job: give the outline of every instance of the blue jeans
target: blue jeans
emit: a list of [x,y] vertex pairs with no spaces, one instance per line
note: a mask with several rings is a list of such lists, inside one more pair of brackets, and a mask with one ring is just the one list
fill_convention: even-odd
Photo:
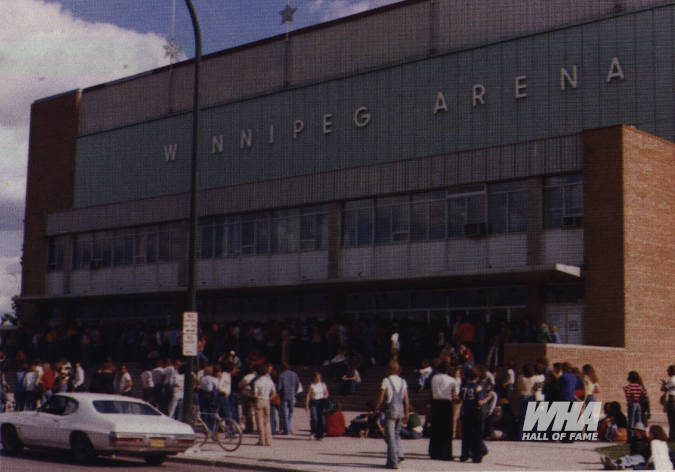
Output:
[[292,421],[293,413],[295,402],[295,398],[290,399],[282,399],[280,406],[280,426],[279,424],[281,434],[289,434],[292,430]]
[[270,425],[272,434],[277,434],[279,430],[278,429],[280,421],[281,410],[280,409],[280,405],[270,405]]
[[318,440],[324,437],[325,431],[324,408],[325,404],[325,400],[321,399],[322,400],[310,400],[310,420],[311,432]]
[[400,458],[404,457],[401,445],[399,433],[401,425],[401,418],[389,418],[388,416],[385,420],[384,429],[385,434],[384,438],[387,445],[387,465],[395,465],[399,463]]

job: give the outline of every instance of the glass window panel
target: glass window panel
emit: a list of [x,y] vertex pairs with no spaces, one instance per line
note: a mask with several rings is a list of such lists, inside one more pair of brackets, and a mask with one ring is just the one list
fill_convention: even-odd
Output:
[[241,224],[242,232],[242,243],[241,254],[253,254],[255,250],[255,221],[246,221]]
[[445,239],[445,229],[446,225],[445,218],[446,211],[445,210],[445,200],[435,201],[429,203],[429,234],[428,238],[431,240]]
[[134,255],[135,235],[129,234],[124,236],[124,262],[123,260],[124,265],[129,265],[133,264],[134,259]]
[[345,211],[343,214],[343,246],[346,248],[354,247],[358,245],[357,242],[357,211]]
[[375,244],[383,243],[387,243],[391,241],[391,206],[380,208],[379,206],[376,211],[375,234]]
[[412,205],[411,214],[411,240],[418,241],[426,240],[428,236],[428,220],[427,216],[428,208],[428,203],[417,203]]
[[495,195],[490,195],[488,200],[489,204],[489,218],[490,232],[494,234],[504,233],[508,230],[507,223],[507,201],[506,194],[499,194]]
[[448,237],[464,237],[464,226],[466,222],[466,213],[467,203],[465,198],[452,198],[448,200]]
[[515,192],[508,194],[509,227],[507,231],[514,232],[523,232],[527,230],[527,217],[528,197],[527,192],[519,191],[521,192]]
[[392,207],[392,230],[393,240],[398,241],[404,241],[408,240],[409,228],[409,209],[407,201]]
[[329,218],[328,214],[321,214],[317,216],[317,238],[316,249],[327,249],[328,245],[329,233],[329,229],[328,222]]
[[373,212],[372,208],[365,208],[358,211],[357,243],[358,246],[363,246],[372,244],[373,222]]
[[479,195],[472,195],[467,197],[467,223],[481,223],[486,221],[485,214],[485,194]]
[[225,233],[225,228],[223,224],[218,224],[214,226],[213,234],[214,232],[213,247],[213,257],[218,258],[222,257],[225,253],[226,242]]
[[270,233],[269,226],[269,219],[264,216],[256,221],[256,254],[265,254],[269,253],[269,239]]
[[200,251],[200,257],[204,259],[213,258],[213,239],[214,227],[210,225],[206,226],[201,226]]
[[230,220],[230,222],[225,226],[227,245],[227,254],[231,256],[234,255],[239,255],[241,252],[241,225],[235,219],[234,221]]
[[571,185],[565,188],[565,216],[579,216],[583,215],[583,190],[582,186],[577,184],[578,185]]
[[158,234],[159,239],[158,244],[159,242],[159,260],[163,262],[167,262],[172,260],[171,253],[171,233],[167,231],[163,231]]
[[157,262],[157,233],[147,233],[146,236],[146,263],[153,263]]

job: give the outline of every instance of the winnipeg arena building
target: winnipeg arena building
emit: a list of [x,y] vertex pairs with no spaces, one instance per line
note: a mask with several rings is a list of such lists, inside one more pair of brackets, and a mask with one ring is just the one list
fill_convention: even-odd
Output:
[[[623,399],[620,388],[629,370],[639,370],[653,393],[675,351],[675,216],[675,50],[675,3],[653,0],[578,0],[494,1],[409,0],[375,10],[209,55],[202,61],[199,182],[198,310],[203,321],[305,318],[412,319],[451,323],[459,316],[557,325],[562,344],[507,344],[506,357],[519,363],[537,357],[595,364],[608,398]],[[21,305],[24,324],[64,319],[84,323],[120,320],[177,320],[185,305],[192,119],[193,61],[187,61],[128,78],[39,100],[32,105]]]

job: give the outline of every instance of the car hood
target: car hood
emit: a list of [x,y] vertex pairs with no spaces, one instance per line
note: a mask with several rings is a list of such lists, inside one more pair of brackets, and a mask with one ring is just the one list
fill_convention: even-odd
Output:
[[166,416],[145,416],[133,415],[117,414],[112,418],[108,419],[111,423],[113,431],[121,433],[136,433],[171,434],[194,434],[193,430],[189,425],[172,419]]

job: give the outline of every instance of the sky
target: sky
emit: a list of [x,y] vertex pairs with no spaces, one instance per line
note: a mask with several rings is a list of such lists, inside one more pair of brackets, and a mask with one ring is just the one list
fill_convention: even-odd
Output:
[[[173,36],[180,49],[179,60],[194,56],[194,36],[188,10],[183,0],[0,0],[0,143],[0,315],[11,311],[11,298],[20,292],[21,267],[20,262],[23,232],[30,112],[31,104],[41,98],[110,81],[169,64],[164,47]],[[287,27],[281,23],[280,11],[286,7],[286,0],[193,0],[201,28],[204,54],[213,52],[285,33]],[[399,0],[290,0],[290,6],[296,9],[290,31],[393,3]]]

